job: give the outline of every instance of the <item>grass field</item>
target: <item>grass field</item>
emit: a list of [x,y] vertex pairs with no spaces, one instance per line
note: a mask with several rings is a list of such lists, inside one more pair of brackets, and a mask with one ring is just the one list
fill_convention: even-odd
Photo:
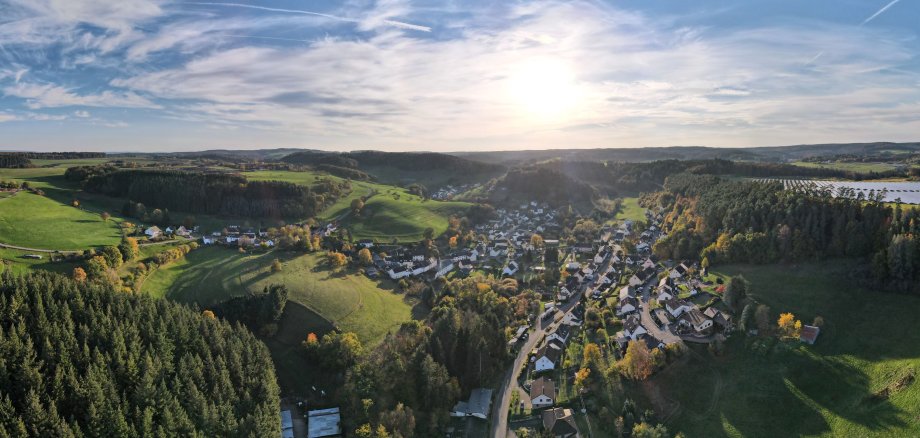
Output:
[[[463,213],[471,204],[463,202],[446,202],[426,200],[411,194],[403,188],[370,182],[352,181],[352,191],[348,196],[344,196],[328,207],[317,217],[321,220],[328,220],[345,216],[349,211],[352,200],[362,196],[370,196],[360,217],[349,217],[344,221],[355,239],[371,238],[389,241],[394,237],[403,242],[421,241],[425,229],[429,227],[435,230],[435,235],[440,235],[447,229],[449,216]],[[274,180],[292,182],[297,184],[312,185],[318,176],[331,178],[337,181],[344,181],[340,178],[314,172],[270,171],[246,172],[247,178],[258,180]]]
[[116,219],[102,220],[98,214],[68,206],[47,197],[21,191],[16,196],[0,199],[0,242],[23,247],[46,249],[77,250],[95,246],[118,244],[121,235]]
[[627,220],[627,219],[635,221],[645,220],[645,209],[639,206],[637,197],[626,197],[622,199],[622,206],[615,219],[618,220]]
[[[805,346],[799,343],[766,343],[767,348],[753,348],[754,339],[737,334],[726,343],[726,355],[714,359],[704,348],[697,348],[684,364],[674,364],[649,381],[646,387],[661,391],[654,404],[666,413],[677,410],[668,425],[673,431],[681,431],[689,437],[748,436],[920,436],[920,383],[901,385],[920,368],[920,334],[916,312],[920,307],[920,297],[891,294],[860,289],[848,277],[848,262],[830,262],[823,264],[760,266],[730,266],[713,270],[722,275],[742,274],[751,282],[752,296],[771,307],[774,319],[781,312],[792,312],[806,324],[820,314],[826,323],[815,346]],[[891,391],[887,397],[880,395],[887,389]]]
[[[290,299],[315,312],[329,323],[344,331],[354,331],[364,342],[373,343],[379,341],[386,333],[412,317],[412,303],[405,301],[403,296],[381,286],[360,274],[338,275],[320,266],[320,255],[273,252],[264,254],[242,255],[230,249],[211,247],[193,251],[184,259],[159,269],[144,283],[144,292],[186,303],[196,303],[203,307],[252,291],[258,291],[271,284],[283,284],[288,287]],[[281,273],[270,273],[269,266],[276,257],[282,261],[283,269]]]
[[23,258],[23,255],[32,253],[28,251],[23,251],[5,248],[0,248],[0,273],[8,271],[18,275],[26,274],[34,270],[45,270],[70,275],[76,264],[67,262],[62,262],[50,263],[50,254],[40,254],[43,258],[39,260]]
[[792,163],[797,166],[813,168],[826,168],[865,173],[872,172],[881,172],[896,169],[896,165],[890,163],[850,162],[840,162],[824,163],[804,162],[801,161]]

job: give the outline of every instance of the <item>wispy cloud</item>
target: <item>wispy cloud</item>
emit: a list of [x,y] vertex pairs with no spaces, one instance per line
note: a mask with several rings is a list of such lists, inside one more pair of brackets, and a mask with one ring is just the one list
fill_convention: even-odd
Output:
[[133,92],[118,92],[107,90],[92,94],[78,94],[69,89],[51,84],[19,83],[3,88],[3,95],[25,99],[27,106],[32,109],[50,108],[76,106],[112,107],[129,108],[160,108],[160,106]]
[[901,0],[893,0],[864,20],[860,25],[864,25],[868,23],[885,12],[890,8],[899,2]]
[[[289,14],[300,14],[321,17],[337,21],[353,23],[362,23],[362,20],[313,11],[278,8],[236,3],[212,2],[185,2],[184,5],[214,6],[223,7],[241,8]],[[378,22],[382,24],[397,27],[403,29],[427,32],[431,31],[430,27],[388,19],[383,19]]]

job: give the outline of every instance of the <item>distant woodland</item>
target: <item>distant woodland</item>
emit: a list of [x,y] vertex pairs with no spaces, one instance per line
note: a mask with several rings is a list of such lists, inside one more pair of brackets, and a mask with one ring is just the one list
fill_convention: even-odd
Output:
[[[225,173],[172,170],[151,170],[129,169],[93,172],[83,169],[78,172],[85,177],[84,189],[88,191],[123,198],[142,203],[151,208],[160,208],[191,213],[214,214],[236,217],[301,218],[312,216],[351,188],[330,182],[319,182],[312,187],[277,181],[248,181],[243,176]],[[68,171],[73,175],[79,171]]]

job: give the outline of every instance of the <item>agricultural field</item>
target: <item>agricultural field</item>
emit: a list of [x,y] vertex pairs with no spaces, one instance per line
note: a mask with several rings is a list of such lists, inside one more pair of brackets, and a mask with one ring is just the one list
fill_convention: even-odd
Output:
[[883,202],[894,202],[898,199],[907,204],[920,204],[920,182],[892,181],[874,181],[868,182],[846,181],[809,180],[795,179],[757,179],[761,181],[777,181],[782,182],[787,190],[801,190],[811,187],[822,189],[830,189],[837,193],[842,189],[849,189],[867,196],[872,192],[878,193],[885,192]]
[[17,275],[22,275],[34,270],[43,270],[61,273],[66,275],[70,275],[77,264],[66,262],[56,262],[52,263],[50,260],[50,254],[41,253],[42,259],[33,259],[23,257],[28,254],[34,254],[34,252],[18,250],[6,248],[0,248],[0,273],[5,272],[10,272]]
[[920,332],[915,314],[920,305],[920,298],[861,289],[849,276],[856,261],[835,261],[822,264],[718,267],[712,271],[723,277],[742,273],[750,282],[753,297],[770,307],[774,319],[781,312],[791,312],[808,325],[817,316],[823,317],[825,324],[815,346],[766,340],[736,334],[726,343],[724,356],[712,357],[704,348],[694,347],[686,361],[674,363],[635,390],[669,419],[668,426],[689,436],[888,436],[918,436],[920,432],[920,385],[913,379],[920,366]]
[[879,172],[883,172],[903,167],[892,163],[874,162],[842,162],[820,163],[797,161],[790,164],[802,167],[815,168],[822,168],[842,170],[862,173]]
[[19,192],[14,196],[0,199],[0,242],[21,247],[60,250],[80,250],[92,247],[119,243],[121,235],[117,219],[111,218],[107,221],[103,221],[98,213],[72,207],[47,197],[25,192]]
[[[403,188],[370,182],[352,181],[352,193],[338,200],[319,215],[320,220],[344,219],[344,223],[350,230],[354,239],[368,238],[389,241],[395,238],[402,242],[409,242],[421,240],[425,229],[431,227],[437,236],[447,230],[449,216],[463,214],[470,204],[463,202],[447,202],[427,200],[411,194]],[[245,172],[246,177],[256,180],[273,180],[286,181],[311,186],[317,177],[327,177],[341,181],[338,177],[312,172],[271,171]],[[349,216],[351,201],[362,196],[370,196],[360,217]]]

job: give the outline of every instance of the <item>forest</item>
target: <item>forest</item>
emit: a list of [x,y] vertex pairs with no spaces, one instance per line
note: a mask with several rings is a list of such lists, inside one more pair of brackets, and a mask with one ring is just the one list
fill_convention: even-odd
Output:
[[66,437],[93,436],[279,436],[279,391],[268,349],[248,330],[171,302],[116,292],[103,282],[77,281],[46,272],[16,277],[4,272],[0,277],[0,437],[43,436]]
[[878,286],[892,290],[920,293],[920,212],[913,208],[904,208],[900,205],[890,206],[862,194],[833,194],[829,190],[787,191],[779,183],[727,180],[714,176],[679,174],[668,178],[665,192],[642,198],[647,206],[657,205],[665,208],[665,222],[669,232],[667,237],[656,244],[654,250],[659,256],[677,259],[699,258],[708,263],[762,263],[825,260],[837,257],[854,257],[868,259],[866,276]]
[[280,219],[311,217],[349,189],[340,184],[320,183],[312,187],[277,181],[249,181],[243,176],[226,173],[172,170],[124,169],[111,171],[91,172],[75,169],[67,174],[88,174],[84,184],[85,190],[111,196],[130,199],[150,207],[200,214],[216,214],[234,217],[254,217]]

